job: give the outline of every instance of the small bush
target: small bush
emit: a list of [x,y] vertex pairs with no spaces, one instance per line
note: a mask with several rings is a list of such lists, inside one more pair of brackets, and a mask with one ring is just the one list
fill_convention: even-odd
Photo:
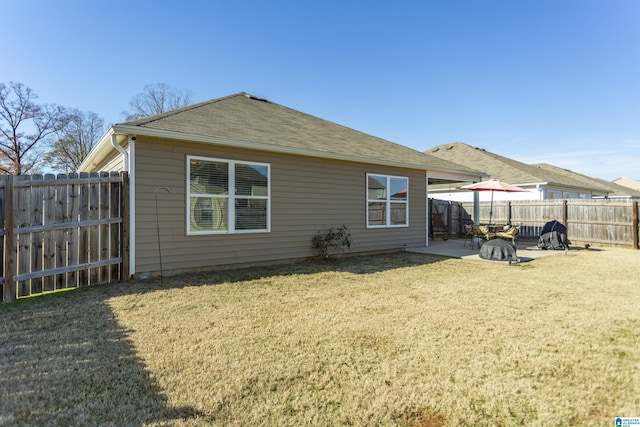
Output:
[[351,246],[351,235],[346,225],[342,225],[341,227],[332,227],[327,233],[319,232],[312,238],[312,246],[316,254],[324,259],[328,259],[334,253],[338,251],[343,251]]

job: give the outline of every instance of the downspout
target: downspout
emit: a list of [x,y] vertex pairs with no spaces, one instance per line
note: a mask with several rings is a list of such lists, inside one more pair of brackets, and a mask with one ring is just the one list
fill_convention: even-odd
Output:
[[112,134],[111,137],[111,143],[114,148],[123,155],[123,169],[125,172],[129,172],[129,155],[127,151],[117,142],[116,134]]

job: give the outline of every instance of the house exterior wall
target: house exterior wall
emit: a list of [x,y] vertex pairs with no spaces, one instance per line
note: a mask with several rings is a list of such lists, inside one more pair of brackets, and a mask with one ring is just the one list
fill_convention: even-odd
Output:
[[92,169],[95,171],[115,171],[120,172],[124,171],[123,158],[124,156],[118,152],[114,150],[113,155],[107,158],[103,163],[97,165]]
[[635,180],[630,178],[622,177],[613,181],[613,183],[638,191],[640,191],[640,181]]
[[[334,226],[347,225],[352,235],[351,253],[400,249],[426,245],[426,172],[422,170],[409,170],[397,168],[225,147],[148,138],[139,136],[136,142],[135,165],[135,273],[159,271],[158,231],[160,236],[163,271],[205,268],[215,266],[302,258],[312,256],[311,239],[319,231],[325,231]],[[269,163],[271,170],[271,232],[203,235],[187,235],[186,211],[187,155],[233,160]],[[366,197],[367,173],[406,176],[409,180],[409,227],[366,228],[367,201]],[[156,220],[156,198],[158,215]]]

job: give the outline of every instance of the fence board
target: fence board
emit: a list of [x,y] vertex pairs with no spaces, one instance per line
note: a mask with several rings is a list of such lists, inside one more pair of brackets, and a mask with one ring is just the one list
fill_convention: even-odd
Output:
[[[90,233],[89,235],[90,227],[80,227],[78,231],[78,255],[77,264],[87,264],[89,260],[91,248],[89,243]],[[89,184],[82,184],[79,188],[79,220],[82,221],[91,219],[90,192]],[[82,287],[89,284],[89,272],[85,270],[80,270],[78,273],[78,286]],[[86,173],[80,173],[80,178],[88,178],[90,174]]]
[[102,260],[94,262],[90,262],[83,264],[79,264],[72,266],[57,268],[51,270],[26,273],[16,276],[16,279],[21,280],[30,279],[38,277],[43,277],[43,275],[55,275],[66,272],[75,271],[85,270],[94,268],[98,268],[105,265],[116,262],[121,262],[121,258],[117,258],[111,259]]
[[[70,219],[67,210],[68,205],[67,192],[67,182],[64,175],[61,174],[57,176],[57,182],[55,194],[55,202],[53,208],[52,222],[45,225],[48,227],[57,224],[66,224]],[[53,268],[60,268],[67,265],[67,238],[68,234],[66,230],[60,229],[52,229],[48,231],[55,243],[55,260]],[[64,289],[68,287],[66,274],[58,274],[54,276],[55,284],[55,289]]]
[[632,239],[633,241],[633,248],[638,249],[640,248],[640,205],[638,202],[634,202],[633,207],[632,217],[633,227],[633,231],[632,229],[633,235]]
[[[122,218],[120,206],[121,194],[121,187],[120,182],[110,182],[109,195],[109,219],[117,219]],[[121,223],[111,223],[108,225],[109,231],[109,252],[108,256],[111,258],[117,258],[122,256],[120,248],[120,240],[122,236]],[[111,281],[121,280],[121,263],[115,263],[110,265],[110,269],[109,273]],[[119,177],[119,172],[111,172],[111,177]]]
[[16,298],[17,290],[13,277],[16,266],[16,241],[14,231],[15,218],[14,207],[14,177],[10,175],[1,176],[1,181],[4,186],[4,207],[3,212],[4,218],[3,227],[4,246],[3,288],[3,301],[11,301]]
[[[31,187],[26,185],[15,189],[15,210],[17,211],[16,220],[16,224],[18,228],[25,226],[31,226],[30,221],[31,217],[30,212],[31,199],[30,194]],[[30,271],[31,261],[31,233],[24,233],[22,234],[17,234],[18,242],[17,270],[16,275]],[[31,280],[21,280],[16,282],[18,288],[17,297],[29,296],[31,293]],[[18,176],[16,182],[25,183],[31,180],[29,176]]]
[[[30,189],[30,195],[31,199],[30,212],[31,216],[30,221],[31,226],[43,226],[43,186],[32,186]],[[43,244],[42,233],[30,233],[31,248],[31,252],[30,256],[31,260],[30,272],[37,272],[42,271],[43,265]],[[36,277],[31,280],[31,295],[43,292],[43,282],[42,277]],[[39,174],[31,175],[31,181],[43,181],[43,176]]]
[[[67,189],[68,193],[68,204],[67,211],[69,215],[69,222],[76,223],[80,220],[80,197],[79,190],[81,186],[77,181],[79,175],[74,173],[69,175],[69,184]],[[79,239],[79,229],[77,225],[68,229],[67,234],[68,238],[67,243],[67,256],[66,265],[70,266],[79,265],[79,252],[80,248]],[[75,271],[70,271],[67,275],[67,287],[78,287],[78,273]]]
[[[109,205],[110,199],[109,194],[110,186],[110,182],[101,181],[99,184],[99,206],[98,219],[110,219],[110,214]],[[109,245],[110,241],[109,236],[109,224],[102,224],[98,226],[99,228],[99,260],[104,260],[108,259],[110,254]],[[108,264],[99,268],[99,282],[104,283],[109,282],[109,271]],[[110,173],[101,171],[100,176],[104,178],[108,178]]]
[[89,175],[85,174],[17,176],[0,176],[0,217],[3,227],[0,236],[5,242],[0,249],[4,249],[1,280],[3,301],[68,287],[111,282],[122,279],[123,247],[123,206],[128,206],[128,201],[120,198],[126,193],[121,186],[128,185],[127,173],[102,173]]
[[[43,226],[56,222],[56,186],[49,186],[43,187],[42,191],[43,203]],[[55,237],[53,232],[45,232],[43,235],[43,259],[42,270],[49,270],[55,268],[55,260],[56,244]],[[55,277],[51,276],[45,276],[43,279],[43,291],[51,291],[55,289]],[[50,175],[46,175],[45,179],[50,178]]]
[[[93,221],[99,220],[100,208],[100,184],[97,182],[91,182],[89,185],[89,219]],[[94,225],[89,227],[89,262],[94,263],[100,260],[100,225]],[[100,283],[100,269],[93,268],[89,270],[89,284]],[[93,172],[89,175],[92,177],[98,177],[100,173]]]
[[4,231],[5,220],[6,196],[6,189],[7,175],[0,175],[0,227],[2,228],[0,231],[0,260],[4,260],[0,264],[0,299],[4,294],[4,277],[5,265],[4,258],[6,239]]

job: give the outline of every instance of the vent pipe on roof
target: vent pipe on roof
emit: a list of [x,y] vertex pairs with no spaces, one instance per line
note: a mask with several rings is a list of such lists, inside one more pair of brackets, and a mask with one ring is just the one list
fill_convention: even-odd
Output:
[[246,93],[245,92],[245,96],[250,99],[255,100],[261,101],[263,102],[270,103],[270,101],[264,98],[263,98],[253,95]]
[[[123,155],[123,169],[125,172],[129,172],[129,156],[127,150],[124,149],[117,141],[116,134],[112,134],[111,137],[111,143],[114,148]],[[132,136],[131,139],[135,141],[135,136]]]

